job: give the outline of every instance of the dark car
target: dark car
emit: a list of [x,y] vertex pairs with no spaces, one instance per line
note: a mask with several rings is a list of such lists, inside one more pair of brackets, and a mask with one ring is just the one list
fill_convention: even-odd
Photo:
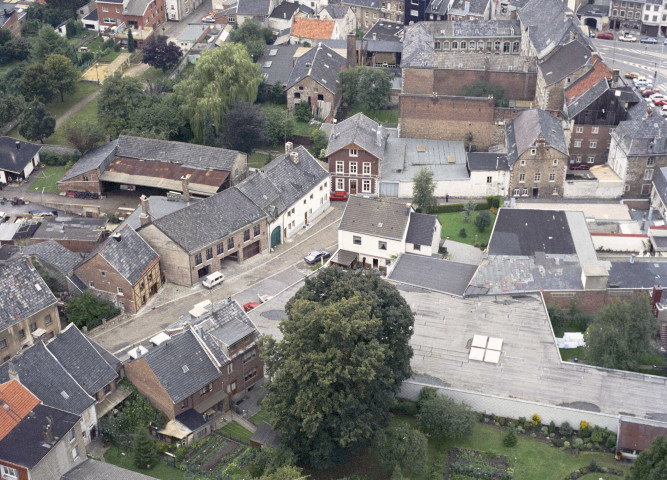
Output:
[[245,312],[249,312],[254,309],[258,307],[261,304],[257,302],[248,302],[243,305],[243,308]]
[[326,250],[315,250],[308,255],[304,257],[305,262],[309,264],[314,264],[318,262],[323,259],[329,258],[332,254]]
[[656,44],[658,43],[656,38],[650,37],[645,37],[640,39],[640,43],[649,44]]
[[343,191],[337,191],[333,192],[330,192],[330,201],[346,201],[348,200],[348,196],[347,192]]
[[575,163],[575,164],[570,165],[570,169],[573,170],[589,170],[591,165],[579,163]]
[[597,36],[598,39],[603,39],[612,40],[614,39],[614,35],[610,32],[604,32],[597,34]]

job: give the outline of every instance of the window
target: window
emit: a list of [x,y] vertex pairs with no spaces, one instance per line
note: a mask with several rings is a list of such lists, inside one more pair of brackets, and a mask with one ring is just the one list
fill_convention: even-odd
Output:
[[487,41],[486,44],[486,48],[487,50],[491,50],[492,48],[492,43],[491,41]]
[[247,229],[244,232],[243,237],[243,241],[249,241],[250,237],[250,231],[251,230]]
[[18,473],[17,469],[2,465],[0,465],[0,474],[1,474],[3,478],[5,478],[9,480],[13,480],[18,479]]
[[476,43],[474,41],[470,41],[469,44],[469,48],[470,50],[474,50],[475,48]]
[[513,43],[513,53],[518,53],[520,49],[520,43],[517,41]]
[[648,157],[647,162],[647,166],[653,166],[655,163],[655,157]]
[[589,146],[589,148],[596,148],[597,146],[597,141],[590,141]]
[[532,148],[530,153],[532,154],[530,155],[534,155],[532,156],[536,155],[536,149],[534,148]]
[[343,172],[344,174],[344,162],[342,161],[336,161],[336,173],[342,174]]
[[249,361],[255,357],[256,355],[256,350],[254,347],[251,351],[247,352],[244,354],[242,359],[243,363],[245,363]]
[[350,162],[349,165],[349,173],[352,174],[357,174],[357,162]]
[[514,189],[513,194],[513,196],[519,196],[520,194],[520,190],[518,189]]
[[105,278],[106,276],[106,272],[104,271],[100,271],[101,277]]
[[257,236],[260,235],[260,225],[258,224],[253,227],[253,236]]
[[343,191],[344,189],[344,179],[340,178],[339,178],[337,179],[336,180],[336,186],[335,190],[338,191]]
[[300,99],[300,94],[299,92],[295,92],[294,94],[294,98],[296,99]]
[[641,12],[637,11],[636,13],[635,11],[635,17],[636,19],[640,19],[641,15]]
[[465,50],[467,46],[467,42],[463,41],[462,42],[461,40],[460,45],[461,50]]
[[227,393],[235,393],[237,389],[236,382],[236,381],[233,382],[227,385]]
[[443,42],[443,50],[449,50],[450,46],[450,43],[448,41],[444,41],[446,42]]
[[75,446],[72,451],[72,457],[75,461],[79,456],[78,446]]
[[378,241],[378,248],[381,250],[387,250],[387,243],[384,241]]
[[503,45],[503,52],[505,53],[509,53],[510,51],[510,42],[504,42]]
[[116,13],[120,13],[120,8],[118,7],[116,7]]
[[559,193],[559,187],[557,186],[556,185],[553,189],[552,194],[554,195],[558,195]]
[[535,173],[534,180],[536,182],[540,182],[541,178],[541,173],[537,172],[539,173]]
[[458,42],[454,41],[452,43],[452,50],[454,50],[458,49]]
[[363,175],[370,175],[371,173],[371,163],[369,162],[364,162],[363,165]]
[[553,166],[557,166],[558,164],[558,159],[553,159],[553,163],[552,161]]
[[24,329],[20,329],[22,330],[19,330],[19,337],[20,339],[24,339],[26,335]]
[[653,171],[652,169],[646,169],[644,173],[644,180],[650,180],[652,179]]
[[75,440],[76,436],[75,435],[75,431],[73,427],[68,433],[68,437],[67,437],[69,442],[71,442]]
[[219,255],[223,254],[224,250],[224,246],[223,243],[221,243],[217,245],[217,255]]
[[257,374],[257,368],[253,368],[253,369],[245,373],[244,378],[245,381],[247,381],[250,379],[254,378]]
[[230,362],[227,366],[227,374],[229,374],[233,373],[233,364],[231,363]]
[[107,384],[104,388],[104,394],[106,394],[110,393],[112,388],[111,385],[112,384]]
[[50,314],[47,314],[44,319],[45,321],[45,325],[50,325],[52,323],[52,319]]
[[496,41],[494,45],[494,49],[498,51],[499,49],[500,51],[500,46],[501,42],[500,41]]
[[356,149],[350,149],[349,152],[349,156],[352,157],[358,157],[358,150]]
[[525,182],[525,173],[521,173],[519,176],[519,182],[521,183]]
[[598,134],[599,132],[599,127],[592,127],[591,133],[594,134]]
[[575,140],[574,143],[574,147],[576,148],[580,148],[581,146],[581,140]]
[[204,395],[211,391],[212,391],[213,385],[214,384],[210,383],[209,384],[203,387],[200,391],[200,395]]
[[592,156],[588,156],[587,159],[587,163],[589,164],[593,164],[595,161],[595,157],[593,154]]
[[201,253],[197,253],[199,254],[195,254],[194,261],[195,261],[195,265],[198,265],[202,263],[202,257]]
[[487,176],[487,178],[486,182],[490,184],[491,182],[492,184],[492,176]]
[[436,50],[440,50],[441,48],[441,43],[438,41],[437,40],[434,44],[435,51]]
[[234,248],[234,238],[232,237],[227,240],[227,249],[229,250]]
[[102,6],[102,10],[103,12],[107,12],[109,11],[107,6]]
[[361,237],[356,235],[354,236],[353,237],[353,244],[356,245],[361,245],[362,243]]
[[549,176],[549,182],[554,182],[555,180],[555,173],[551,173]]
[[583,133],[583,127],[581,126],[577,126],[576,129],[576,133]]
[[528,188],[523,188],[522,191],[522,196],[527,196],[528,194]]
[[83,181],[89,181],[89,178],[87,176],[83,176]]
[[121,287],[117,287],[117,293],[118,295],[122,295],[123,293],[123,289]]
[[206,250],[206,259],[208,260],[212,258],[213,256],[213,252],[212,247],[207,249]]
[[33,331],[37,330],[37,326],[36,322],[32,322],[34,323],[30,323],[29,329],[30,327],[30,332],[35,332]]
[[526,164],[526,160],[524,159],[523,158],[520,162],[520,166],[525,166]]
[[369,180],[363,180],[362,183],[362,192],[367,193],[371,193],[371,181]]
[[90,287],[94,288],[95,284],[94,285],[94,281],[89,281],[89,287]]

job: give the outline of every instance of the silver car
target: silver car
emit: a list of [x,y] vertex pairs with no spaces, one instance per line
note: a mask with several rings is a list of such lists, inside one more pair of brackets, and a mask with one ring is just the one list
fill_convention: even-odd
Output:
[[318,262],[322,259],[330,258],[331,254],[328,250],[316,250],[311,252],[311,253],[304,257],[305,262],[309,264],[314,264]]

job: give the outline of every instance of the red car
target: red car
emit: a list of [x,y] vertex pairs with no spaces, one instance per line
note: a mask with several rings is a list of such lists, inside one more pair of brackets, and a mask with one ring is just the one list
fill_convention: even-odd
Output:
[[346,201],[348,200],[348,196],[347,192],[343,191],[337,191],[333,192],[330,192],[330,201]]
[[570,167],[571,170],[589,170],[591,165],[579,163],[574,163],[576,164],[571,164]]
[[662,98],[657,98],[653,100],[654,105],[659,106],[667,105],[667,97],[660,97]]
[[610,32],[604,32],[597,34],[597,36],[598,39],[602,39],[613,40],[614,38],[613,34]]
[[648,97],[652,95],[657,93],[661,93],[659,89],[653,88],[655,89],[646,89],[641,92],[642,96],[644,97]]
[[260,305],[260,303],[256,302],[249,302],[245,304],[244,303],[243,308],[245,312],[249,312]]

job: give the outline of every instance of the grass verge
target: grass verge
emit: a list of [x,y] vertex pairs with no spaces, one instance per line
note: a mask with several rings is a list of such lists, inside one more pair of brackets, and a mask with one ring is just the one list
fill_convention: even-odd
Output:
[[41,192],[43,187],[45,192],[58,194],[56,183],[65,173],[68,170],[69,166],[43,166],[45,167],[38,170],[33,174],[37,176],[36,177],[29,189]]
[[124,452],[116,446],[111,446],[104,455],[104,460],[108,463],[136,472],[156,478],[164,480],[183,480],[184,476],[183,472],[177,469],[170,467],[159,460],[156,466],[149,470],[138,469],[134,464],[133,454],[130,451]]
[[65,145],[69,145],[65,137],[65,127],[72,122],[78,121],[83,122],[97,123],[97,106],[98,100],[95,98],[74,115],[66,122],[57,129],[52,136],[44,142],[48,144]]
[[385,124],[398,124],[398,107],[395,107],[388,109],[368,111],[364,111],[362,104],[354,104],[348,109],[346,119],[360,112],[380,123]]
[[100,88],[96,83],[88,82],[79,82],[75,93],[64,96],[64,102],[61,102],[59,94],[47,107],[48,111],[57,119],[73,106],[80,101]]
[[[488,244],[493,227],[497,215],[491,212],[491,225],[480,233],[474,223],[475,218],[480,212],[476,211],[468,224],[463,221],[463,212],[458,212],[439,214],[437,215],[442,225],[441,237],[446,238],[463,243],[474,245],[476,241],[482,244]],[[467,236],[463,237],[460,234],[464,227]]]
[[270,415],[269,414],[266,410],[262,409],[258,413],[254,415],[249,419],[253,424],[258,425],[265,421],[270,424],[272,424],[272,420]]
[[239,440],[245,442],[249,442],[252,436],[252,432],[248,430],[235,421],[233,421],[223,426],[219,431],[224,434],[234,439]]

